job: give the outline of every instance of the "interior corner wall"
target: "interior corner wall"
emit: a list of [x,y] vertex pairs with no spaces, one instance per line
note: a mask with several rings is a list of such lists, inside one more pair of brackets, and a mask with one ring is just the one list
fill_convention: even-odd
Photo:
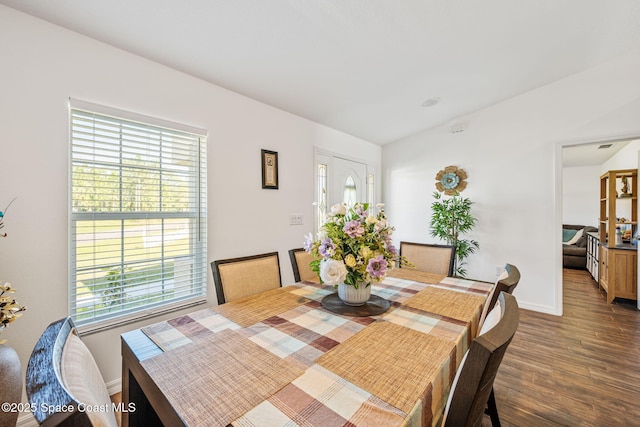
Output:
[[[24,369],[37,339],[49,323],[68,315],[68,250],[69,170],[68,101],[69,97],[208,129],[208,260],[261,253],[275,250],[279,252],[283,284],[293,283],[293,274],[287,250],[302,246],[305,234],[313,230],[314,172],[314,148],[318,147],[365,160],[379,169],[381,150],[379,146],[320,125],[19,12],[0,5],[0,52],[3,58],[0,70],[3,86],[0,102],[0,150],[2,157],[0,188],[0,207],[17,197],[4,219],[8,237],[0,241],[0,279],[14,283],[17,301],[29,307],[23,316],[1,334],[17,350]],[[97,361],[106,382],[117,382],[121,376],[120,333],[179,314],[174,312],[160,317],[83,337]],[[279,190],[266,190],[261,188],[261,148],[279,152]],[[209,272],[208,305],[216,305],[215,289]],[[304,225],[289,226],[290,214],[303,215]]]
[[[628,144],[608,160],[601,165],[598,176],[599,176],[611,170],[631,169],[635,169],[638,167],[637,160],[637,154],[640,150],[640,139],[635,139]],[[636,137],[640,137],[639,133]]]
[[[515,292],[521,307],[554,314],[562,314],[561,239],[562,170],[559,157],[559,146],[569,141],[591,141],[640,131],[640,78],[640,52],[633,51],[595,67],[460,118],[468,123],[468,128],[462,133],[449,133],[449,123],[383,147],[383,195],[389,217],[397,228],[396,240],[432,241],[428,228],[436,173],[445,166],[454,165],[466,170],[468,185],[462,194],[474,202],[472,211],[478,220],[476,229],[466,237],[479,241],[480,249],[468,259],[468,277],[491,281],[495,279],[496,268],[510,262],[521,270],[522,278]],[[446,105],[446,98],[440,105]]]

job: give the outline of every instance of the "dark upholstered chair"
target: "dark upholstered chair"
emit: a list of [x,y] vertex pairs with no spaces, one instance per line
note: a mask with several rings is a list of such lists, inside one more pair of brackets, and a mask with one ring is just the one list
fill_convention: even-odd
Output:
[[406,257],[408,261],[412,263],[418,271],[424,271],[429,273],[442,274],[449,276],[453,276],[453,271],[455,256],[455,247],[447,245],[427,244],[400,241],[400,255]]
[[[118,423],[103,379],[93,357],[88,349],[80,339],[73,323],[69,317],[50,324],[41,336],[34,349],[27,365],[25,386],[29,402],[35,410],[33,414],[40,425],[47,426],[68,426],[79,427],[98,426],[117,427]],[[100,406],[101,410],[88,411],[80,410],[83,404],[85,408]],[[60,412],[53,412],[58,407]]]
[[282,287],[278,252],[272,252],[263,254],[215,261],[211,263],[218,301],[219,305],[275,288]]
[[[517,329],[519,322],[519,308],[514,296],[501,291],[496,305],[487,317],[480,334],[472,342],[457,371],[445,409],[442,423],[443,427],[480,426],[485,411],[491,416],[493,426],[499,425],[499,420],[496,409],[494,418],[488,405],[493,383],[497,372],[506,351]],[[495,410],[495,401],[493,406]]]
[[[482,328],[487,314],[490,311],[494,308],[501,292],[512,294],[519,282],[521,277],[518,268],[513,265],[507,263],[502,273],[498,278],[492,291],[488,298],[489,302],[485,305],[480,321],[480,328]],[[495,396],[493,387],[492,387],[488,403],[488,412],[492,419],[493,426],[496,427],[500,425],[497,412],[497,408],[495,402]]]
[[520,272],[516,266],[507,263],[505,266],[506,277],[502,278],[497,281],[490,301],[488,306],[488,310],[493,309],[498,299],[500,292],[505,292],[511,295],[519,282],[521,277]]
[[295,282],[308,281],[316,283],[321,282],[317,273],[311,269],[310,264],[314,259],[314,257],[303,249],[301,248],[298,248],[289,250],[289,256],[291,261]]
[[518,268],[513,265],[507,263],[504,268],[501,274],[497,279],[493,288],[487,299],[488,303],[484,306],[479,323],[479,331],[482,326],[489,311],[493,309],[501,292],[503,291],[511,295],[519,282],[521,277]]

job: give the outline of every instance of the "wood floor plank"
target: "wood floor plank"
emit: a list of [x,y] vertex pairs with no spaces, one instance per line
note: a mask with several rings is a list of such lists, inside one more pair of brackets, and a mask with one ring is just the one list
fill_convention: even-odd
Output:
[[[563,273],[563,317],[555,316],[522,309],[519,328],[504,358],[494,384],[498,409],[503,426],[605,426],[640,425],[640,314],[633,301],[616,299],[613,304],[607,304],[606,295],[586,271],[565,269]],[[491,426],[489,418],[485,417],[482,426]]]

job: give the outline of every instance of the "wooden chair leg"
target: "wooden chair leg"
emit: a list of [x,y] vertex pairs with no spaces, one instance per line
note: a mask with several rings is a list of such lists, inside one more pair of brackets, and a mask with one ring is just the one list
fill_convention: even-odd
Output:
[[492,427],[499,427],[501,426],[498,414],[493,387],[492,387],[485,411],[485,414],[489,415],[492,423]]

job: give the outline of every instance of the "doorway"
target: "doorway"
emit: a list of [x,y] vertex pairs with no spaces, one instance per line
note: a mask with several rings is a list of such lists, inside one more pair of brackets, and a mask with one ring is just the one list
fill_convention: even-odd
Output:
[[[600,176],[608,170],[629,169],[637,169],[639,164],[637,151],[638,137],[634,135],[593,141],[567,142],[559,145],[561,176],[561,185],[557,186],[561,208],[557,211],[558,236],[562,235],[565,224],[573,225],[590,226],[598,228],[600,223]],[[567,263],[572,264],[572,259],[564,260],[565,245],[561,244],[562,249],[559,254],[560,266],[558,277],[557,292],[560,315],[562,304],[562,270]],[[600,274],[597,267],[592,264],[589,270],[589,258],[585,267],[591,274],[596,282]],[[569,264],[568,268],[581,268]]]
[[[357,202],[363,202],[367,201],[367,190],[366,186],[367,170],[367,165],[359,162],[345,159],[338,157],[333,157],[333,170],[332,191],[328,192],[329,207],[342,202],[348,206],[352,206]],[[328,174],[331,175],[331,169]]]
[[375,175],[374,168],[362,160],[350,158],[338,154],[316,151],[315,156],[316,181],[315,224],[317,231],[324,224],[326,216],[330,211],[332,205],[344,203],[348,206],[353,206],[356,202],[369,203],[372,207],[375,203]]

